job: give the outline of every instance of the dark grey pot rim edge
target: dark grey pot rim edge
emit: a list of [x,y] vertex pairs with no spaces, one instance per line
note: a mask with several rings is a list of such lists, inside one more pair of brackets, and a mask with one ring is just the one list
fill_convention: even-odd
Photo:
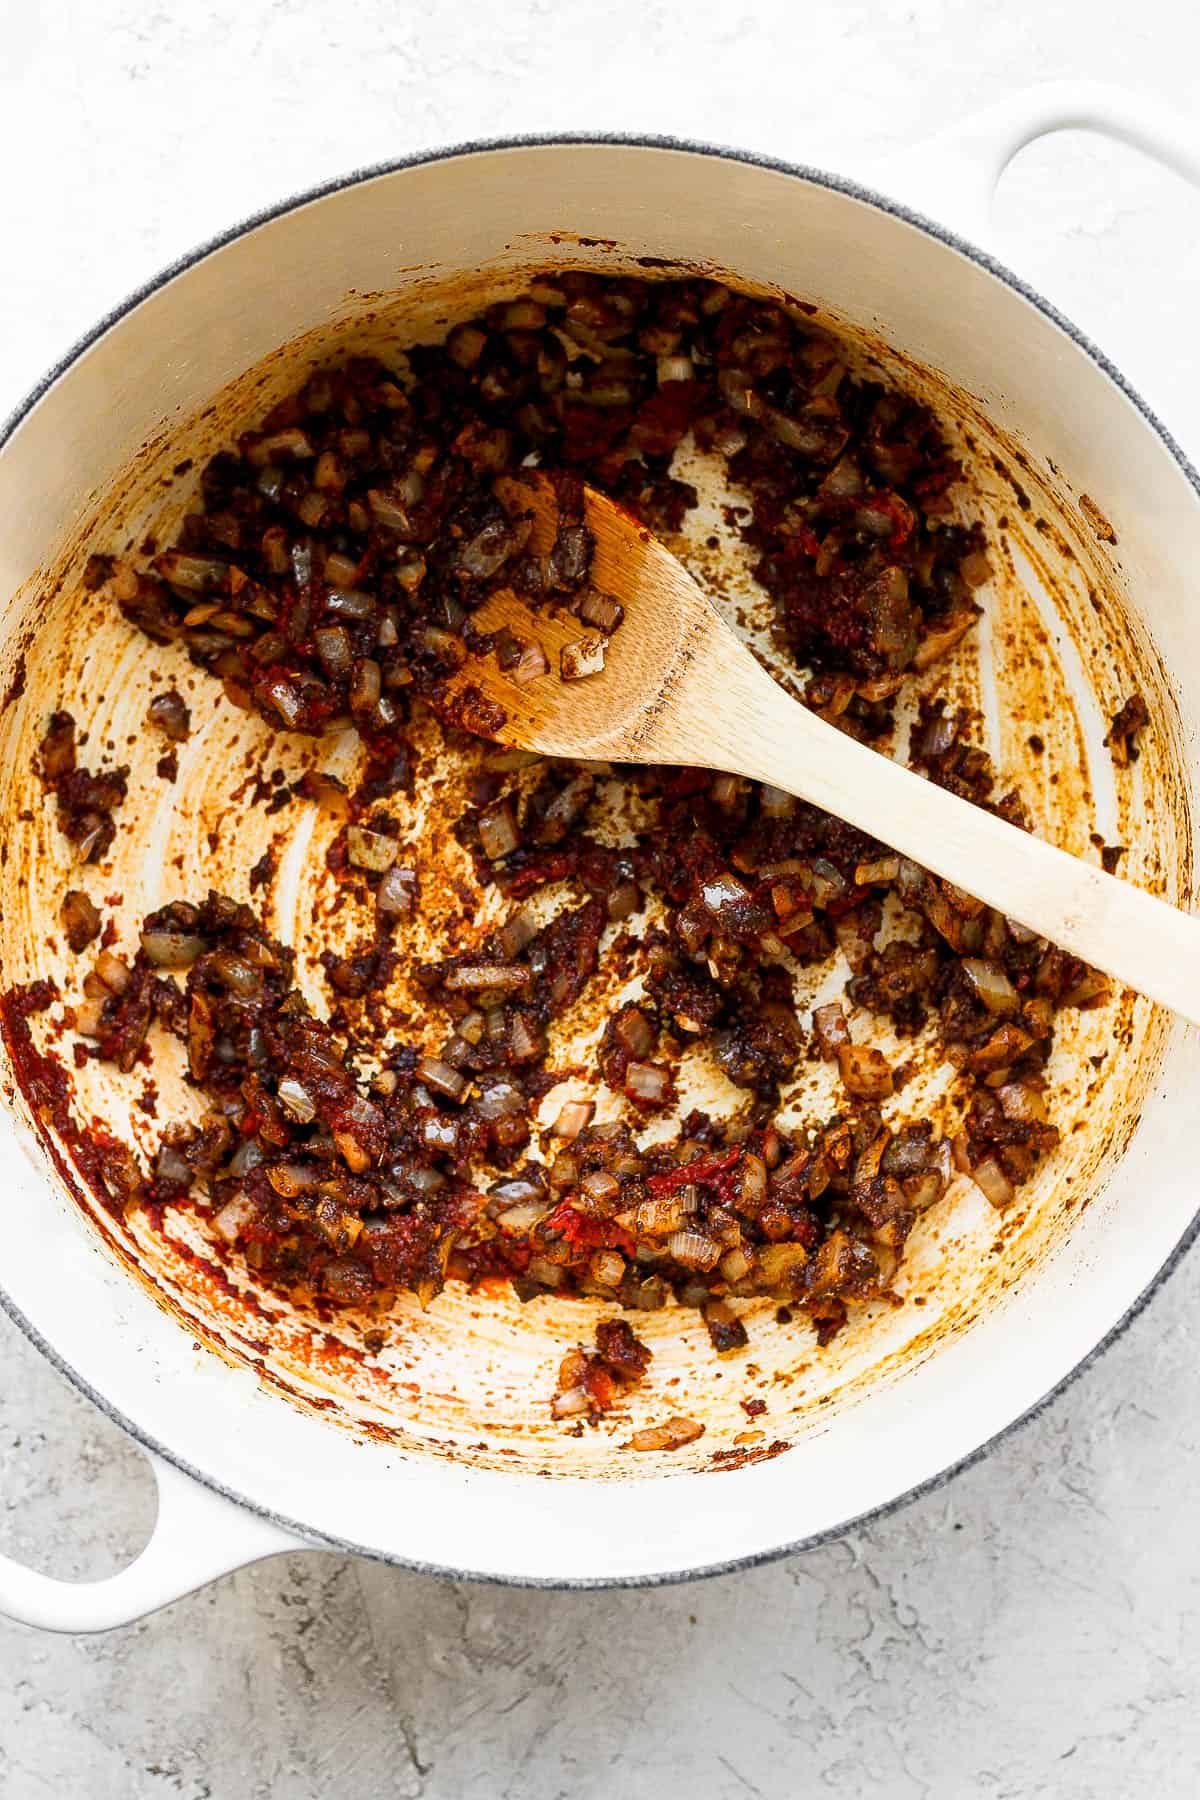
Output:
[[[350,171],[258,211],[170,263],[115,306],[52,366],[0,426],[0,451],[44,395],[108,331],[176,277],[261,226],[336,193],[408,169],[482,153],[564,146],[612,146],[677,152],[750,165],[812,183],[890,214],[957,252],[1001,281],[1064,332],[1137,409],[1200,497],[1200,477],[1185,453],[1141,396],[1090,338],[1032,287],[995,258],[924,215],[853,180],[768,155],[666,135],[580,131],[521,135],[465,141]],[[855,1527],[890,1516],[919,1498],[944,1487],[1033,1420],[1090,1368],[1123,1334],[1178,1267],[1200,1232],[1200,1209],[1154,1276],[1108,1333],[1038,1400],[973,1450],[900,1494],[822,1531],[782,1544],[690,1568],[646,1575],[583,1577],[543,1577],[512,1575],[425,1561],[321,1532],[241,1495],[133,1422],[60,1354],[0,1285],[0,1308],[70,1383],[139,1445],[234,1505],[264,1519],[297,1538],[296,1548],[335,1550],[387,1563],[413,1572],[506,1587],[567,1591],[653,1588],[709,1578],[760,1566],[836,1540]]]

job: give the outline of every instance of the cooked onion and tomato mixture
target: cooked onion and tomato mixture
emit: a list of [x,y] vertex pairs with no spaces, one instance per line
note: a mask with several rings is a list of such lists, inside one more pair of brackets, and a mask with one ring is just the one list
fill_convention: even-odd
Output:
[[[327,879],[373,889],[373,933],[346,954],[323,955],[329,1005],[319,1017],[296,988],[293,958],[252,907],[212,893],[183,896],[144,919],[133,959],[100,948],[73,1014],[87,1051],[133,1075],[160,1032],[181,1039],[203,1116],[165,1122],[152,1166],[108,1143],[99,1154],[103,1181],[118,1204],[201,1206],[259,1279],[340,1307],[375,1310],[399,1289],[430,1300],[446,1281],[509,1280],[520,1296],[588,1294],[634,1314],[676,1303],[700,1310],[719,1353],[746,1344],[739,1303],[763,1295],[829,1340],[859,1303],[888,1300],[912,1225],[960,1171],[1003,1209],[1057,1139],[1043,1080],[1058,1010],[1102,1000],[1107,984],[1084,965],[849,826],[770,787],[693,768],[636,769],[561,763],[487,746],[488,718],[444,703],[446,677],[469,655],[494,655],[517,683],[560,678],[537,643],[472,631],[476,609],[499,586],[579,616],[582,640],[601,642],[623,623],[615,601],[593,588],[579,482],[596,483],[660,533],[676,530],[698,496],[671,468],[682,439],[721,459],[740,504],[725,515],[748,548],[811,707],[863,740],[885,739],[908,673],[931,669],[971,630],[989,565],[982,531],[951,508],[961,473],[927,409],[847,369],[842,349],[798,308],[769,303],[706,281],[612,279],[553,273],[428,347],[324,369],[209,464],[175,546],[134,566],[95,558],[89,574],[151,641],[181,645],[233,702],[287,733],[359,732],[370,757],[354,792],[315,769],[289,798],[339,816]],[[483,886],[503,899],[501,922],[417,968],[426,1013],[411,1041],[387,1026],[377,1001],[402,963],[423,897],[395,809],[414,777],[413,726],[433,717],[471,769],[471,801],[453,826]],[[40,753],[61,825],[85,863],[106,853],[126,774],[81,769],[69,714],[51,719]],[[928,778],[1022,823],[1020,797],[1001,791],[962,711],[923,699],[908,754]],[[590,1352],[569,1353],[554,1410],[562,1417],[603,1412],[645,1369],[646,1351],[615,1313]],[[955,1071],[951,1125],[904,1110],[911,1063],[861,1041],[884,1018],[900,1042],[922,1036]],[[587,1069],[561,1067],[556,1048],[574,1013],[616,968],[627,980]],[[561,510],[554,548],[538,557],[508,477],[536,465],[554,476]],[[676,1107],[680,1063],[712,1062],[739,1096],[723,1117]],[[840,1097],[833,1114],[797,1123],[782,1098],[816,1059],[835,1065]],[[150,708],[167,780],[190,722],[181,696],[167,691]],[[62,907],[71,948],[92,957],[102,918],[87,894],[72,889]],[[807,1015],[797,1005],[798,973],[817,964],[845,972],[844,994]],[[545,1099],[569,1074],[572,1096],[547,1119]],[[696,1433],[678,1419],[662,1428],[673,1445]]]

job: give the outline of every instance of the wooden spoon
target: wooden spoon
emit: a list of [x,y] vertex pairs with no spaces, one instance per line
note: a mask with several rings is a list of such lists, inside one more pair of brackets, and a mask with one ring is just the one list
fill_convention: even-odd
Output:
[[[624,622],[604,643],[602,669],[584,679],[561,679],[563,651],[571,661],[581,643],[594,647],[603,635],[564,610],[534,609],[508,589],[494,593],[472,619],[479,631],[496,632],[506,625],[521,640],[542,646],[549,672],[520,686],[492,655],[471,657],[447,684],[467,723],[509,746],[567,758],[707,767],[775,785],[844,819],[1028,928],[1196,1023],[1200,1023],[1200,920],[962,800],[844,734],[786,694],[724,621],[685,569],[645,527],[596,489],[586,488],[584,517],[595,538],[591,582],[624,607]],[[548,549],[557,525],[557,504],[549,480],[534,474],[505,485],[504,498],[533,510],[535,548]]]

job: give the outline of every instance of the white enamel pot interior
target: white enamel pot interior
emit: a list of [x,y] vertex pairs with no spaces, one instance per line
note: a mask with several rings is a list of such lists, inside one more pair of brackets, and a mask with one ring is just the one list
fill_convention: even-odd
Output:
[[[68,987],[79,973],[57,944],[54,912],[70,867],[28,767],[45,711],[66,699],[94,733],[110,736],[136,722],[164,658],[80,598],[81,562],[122,528],[171,516],[163,474],[284,392],[314,356],[343,345],[420,334],[554,262],[623,270],[648,257],[803,299],[895,378],[934,398],[971,461],[1000,558],[988,651],[1002,675],[960,672],[1045,829],[1085,852],[1090,828],[1131,846],[1125,872],[1190,905],[1191,835],[1200,770],[1200,632],[1191,579],[1200,561],[1200,497],[1183,459],[1098,355],[1001,270],[886,203],[822,177],[698,149],[592,140],[469,148],[355,179],[258,222],[179,267],[100,328],[16,417],[0,452],[0,673],[7,858],[0,880],[0,957],[5,985],[51,968]],[[82,1628],[132,1616],[235,1563],[300,1540],[340,1544],[412,1566],[529,1583],[653,1582],[748,1562],[830,1534],[957,1466],[1047,1396],[1114,1331],[1192,1235],[1200,1144],[1200,1038],[1130,996],[1066,1028],[1056,1065],[1066,1142],[1004,1221],[960,1192],[913,1247],[907,1307],[859,1321],[822,1356],[805,1330],[756,1319],[748,1359],[717,1364],[694,1317],[660,1313],[648,1324],[656,1366],[633,1422],[699,1410],[707,1435],[670,1461],[621,1453],[631,1420],[575,1440],[547,1421],[556,1360],[593,1322],[561,1304],[454,1295],[405,1311],[389,1353],[365,1362],[283,1312],[258,1314],[134,1228],[116,1228],[54,1157],[10,1075],[0,1149],[4,1303],[61,1368],[162,1460],[163,1529],[137,1573],[79,1599],[0,1561],[0,1605],[24,1617]],[[112,876],[129,914],[208,880],[206,797],[239,743],[214,713],[185,780],[134,806]],[[1115,772],[1099,740],[1131,682],[1149,698],[1155,721],[1136,769]],[[742,1443],[749,1392],[768,1400],[762,1438]],[[224,1511],[166,1464],[241,1504]],[[90,1097],[107,1117],[121,1105],[102,1084]],[[1036,729],[1049,746],[1038,764],[1025,747]]]

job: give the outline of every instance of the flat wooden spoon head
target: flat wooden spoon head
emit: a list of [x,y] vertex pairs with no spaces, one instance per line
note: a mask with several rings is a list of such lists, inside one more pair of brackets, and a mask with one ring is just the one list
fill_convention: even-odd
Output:
[[[500,743],[563,757],[644,762],[681,760],[670,721],[689,687],[689,674],[726,639],[726,654],[746,655],[686,571],[640,522],[604,494],[584,488],[584,522],[595,540],[589,585],[603,597],[612,597],[624,612],[619,627],[606,633],[550,600],[534,606],[513,590],[497,590],[470,619],[475,633],[508,633],[526,647],[539,646],[547,664],[545,672],[525,681],[521,672],[502,668],[495,652],[472,655],[446,683],[447,714]],[[545,556],[553,544],[559,520],[558,498],[548,478],[533,471],[499,485],[508,510],[533,513],[532,550]]]
[[[489,652],[472,654],[446,685],[446,716],[509,746],[583,760],[697,765],[741,774],[785,789],[840,817],[1047,938],[1200,1023],[1200,921],[953,795],[845,735],[785,694],[720,617],[681,565],[646,529],[605,495],[585,488],[585,522],[595,538],[591,584],[625,609],[621,627],[606,636],[563,608],[533,607],[515,593],[498,592],[471,618],[475,632],[508,633],[545,653],[545,670],[523,685]],[[532,472],[503,496],[512,511],[533,511],[535,551],[548,552],[559,520],[554,488],[545,476]]]

